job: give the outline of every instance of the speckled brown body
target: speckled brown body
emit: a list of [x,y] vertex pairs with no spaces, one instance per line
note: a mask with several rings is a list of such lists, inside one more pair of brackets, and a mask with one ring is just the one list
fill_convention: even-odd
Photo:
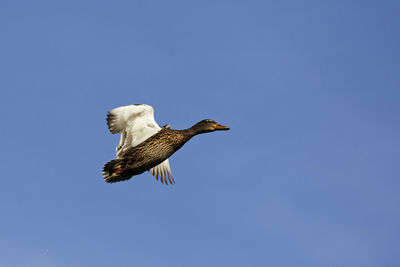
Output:
[[[164,128],[140,144],[127,150],[122,156],[122,158],[110,161],[109,163],[105,165],[104,170],[105,171],[110,173],[110,178],[107,179],[107,182],[115,182],[129,179],[131,176],[140,174],[159,164],[169,157],[180,148],[196,134],[191,129],[183,130],[175,130]],[[113,177],[112,173],[117,171],[118,169],[122,169],[122,171],[118,172],[118,176]]]
[[130,149],[125,153],[121,156],[126,160],[126,164],[128,168],[144,168],[147,170],[159,164],[169,157],[180,148],[188,141],[194,136],[186,130],[175,130],[167,129],[163,128],[160,132],[152,136],[137,146]]

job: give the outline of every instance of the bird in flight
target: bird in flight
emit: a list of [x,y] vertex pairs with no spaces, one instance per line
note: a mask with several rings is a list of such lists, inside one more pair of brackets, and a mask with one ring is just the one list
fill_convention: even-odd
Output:
[[194,136],[200,134],[214,131],[225,130],[229,130],[229,127],[223,126],[210,119],[206,119],[199,122],[187,129],[183,130],[172,130],[169,125],[160,127],[154,119],[154,110],[151,106],[143,104],[136,104],[115,108],[108,112],[107,122],[110,132],[114,134],[119,133],[121,134],[120,140],[116,148],[117,153],[116,159],[112,160],[105,164],[102,173],[105,181],[109,183],[117,182],[130,179],[132,176],[137,175],[149,170],[154,177],[167,185],[175,183],[171,173],[169,162],[169,157],[179,149]]

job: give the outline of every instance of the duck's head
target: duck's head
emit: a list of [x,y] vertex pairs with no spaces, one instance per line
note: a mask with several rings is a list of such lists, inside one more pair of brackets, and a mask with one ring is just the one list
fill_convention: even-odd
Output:
[[221,130],[229,130],[230,128],[219,124],[215,121],[210,119],[206,119],[197,123],[193,126],[190,129],[194,130],[195,134],[199,134],[204,133]]

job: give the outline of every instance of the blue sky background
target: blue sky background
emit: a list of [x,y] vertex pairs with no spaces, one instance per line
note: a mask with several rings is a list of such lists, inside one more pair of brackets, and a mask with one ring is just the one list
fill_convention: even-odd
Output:
[[[0,241],[0,266],[145,266],[364,266],[400,266],[400,180],[399,162],[400,156],[400,74],[400,5],[398,1],[71,1],[4,1],[0,2],[0,91],[1,132]],[[156,121],[161,125],[169,123],[176,129],[186,128],[207,117],[231,127],[231,131],[206,134],[195,138],[169,159],[176,184],[167,188],[146,173],[125,182],[107,185],[100,176],[103,164],[114,157],[118,136],[109,133],[105,121],[106,112],[116,106],[144,103],[154,106]]]

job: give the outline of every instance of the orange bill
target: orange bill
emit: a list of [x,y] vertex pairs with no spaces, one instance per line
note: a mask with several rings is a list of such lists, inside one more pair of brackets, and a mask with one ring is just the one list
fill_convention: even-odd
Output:
[[224,126],[223,126],[217,123],[214,127],[215,130],[228,130],[231,128]]

